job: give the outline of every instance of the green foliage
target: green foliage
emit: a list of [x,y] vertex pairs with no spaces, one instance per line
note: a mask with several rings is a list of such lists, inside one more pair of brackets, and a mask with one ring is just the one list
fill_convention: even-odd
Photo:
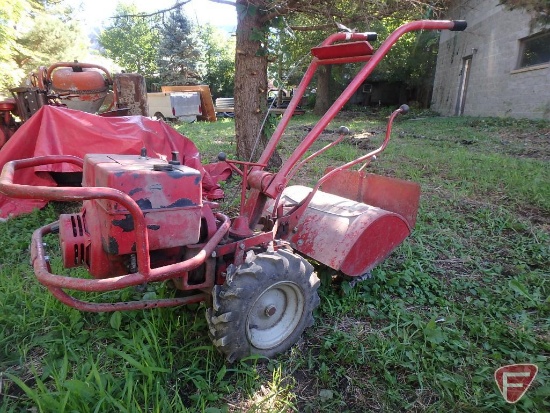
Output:
[[[407,34],[401,37],[399,41],[394,45],[384,60],[378,65],[373,74],[372,78],[375,80],[410,82],[412,86],[426,79],[431,80],[434,74],[439,38],[439,33],[432,31],[416,32]],[[405,18],[386,18],[379,22],[374,23],[375,30],[378,34],[378,38],[382,41],[386,39],[393,31],[406,22],[421,17],[412,15]]]
[[0,0],[0,94],[5,94],[10,87],[17,85],[25,73],[17,64],[14,59],[16,52],[16,47],[17,31],[14,26],[20,21],[24,9],[28,3],[24,0]]
[[170,13],[163,21],[159,29],[160,41],[158,51],[158,66],[160,79],[163,85],[174,85],[197,84],[199,76],[197,71],[198,65],[199,52],[197,48],[197,41],[192,32],[192,25],[188,18],[182,12],[179,8]]
[[70,61],[81,58],[87,54],[88,41],[77,22],[72,20],[73,10],[57,2],[26,0],[16,0],[10,1],[0,0],[0,94],[9,95],[8,89],[19,85],[24,77],[31,71],[36,70],[37,66],[44,65],[48,66],[56,61]]
[[136,6],[118,3],[115,16],[120,16],[113,20],[113,22],[101,32],[98,38],[98,42],[104,50],[104,54],[128,72],[138,73],[150,78],[155,76],[158,72],[157,61],[158,49],[160,41],[159,31],[157,27],[159,16],[146,19],[142,17],[131,17],[139,13]]
[[17,55],[15,59],[19,65],[25,69],[26,73],[34,70],[41,65],[47,66],[58,61],[67,61],[82,60],[87,54],[88,41],[85,34],[82,31],[78,22],[70,21],[64,21],[63,17],[50,14],[41,14],[33,19],[33,24],[31,30],[23,34],[18,40],[18,48]]
[[209,24],[197,28],[198,44],[201,56],[200,60],[199,69],[203,83],[209,85],[214,99],[220,97],[229,97],[233,96],[235,69],[235,39]]
[[269,38],[271,62],[268,68],[269,77],[281,83],[283,89],[291,85],[297,85],[310,62],[310,52],[311,48],[320,43],[329,33],[324,31],[318,31],[308,32],[289,29],[290,24],[303,27],[316,24],[316,20],[310,17],[302,15],[298,15],[290,18],[277,20]]
[[[300,60],[305,56],[309,56],[310,49],[318,44],[325,38],[337,30],[335,22],[342,22],[359,31],[373,31],[378,33],[379,42],[372,42],[375,48],[399,26],[409,21],[424,18],[433,18],[433,13],[431,8],[420,3],[415,4],[411,2],[391,3],[387,2],[386,6],[367,4],[351,3],[343,1],[332,3],[332,12],[339,16],[328,24],[325,15],[292,14],[284,19],[278,19],[271,33],[270,42],[275,63],[270,64],[269,71],[271,78],[283,80],[288,78],[287,85],[297,85],[310,59]],[[432,31],[409,33],[400,39],[387,56],[377,67],[369,79],[373,81],[400,82],[426,106],[432,87],[438,49],[439,33]],[[351,65],[332,65],[331,70],[331,82],[328,94],[335,95],[348,85],[361,66],[357,64]],[[367,22],[358,16],[364,16],[367,10],[371,11],[370,15],[375,16]],[[317,31],[302,30],[310,27],[320,27]],[[433,3],[434,8],[441,6],[443,2]],[[290,73],[297,64],[300,69]],[[341,20],[345,15],[349,22]],[[318,94],[326,91],[317,89]]]

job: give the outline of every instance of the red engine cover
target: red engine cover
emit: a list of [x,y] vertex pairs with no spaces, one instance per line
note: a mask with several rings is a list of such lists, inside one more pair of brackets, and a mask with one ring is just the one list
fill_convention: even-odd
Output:
[[[202,197],[201,175],[199,171],[183,165],[170,165],[161,160],[131,155],[116,155],[92,154],[84,157],[83,186],[94,187],[110,187],[128,194],[141,208],[147,225],[150,250],[157,250],[193,244],[199,242],[201,219]],[[114,201],[103,199],[84,201],[86,227],[91,237],[90,272],[95,278],[113,277],[113,263],[120,260],[120,256],[135,253],[135,237],[133,229],[133,219],[126,209]],[[169,167],[171,170],[155,170]],[[125,269],[119,269],[124,274]],[[161,168],[154,167],[162,164]]]

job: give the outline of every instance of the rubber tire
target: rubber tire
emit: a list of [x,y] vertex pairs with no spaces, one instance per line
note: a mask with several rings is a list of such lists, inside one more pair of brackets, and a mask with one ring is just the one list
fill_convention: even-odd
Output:
[[[212,291],[213,305],[206,310],[206,317],[209,328],[209,334],[215,347],[223,354],[230,363],[252,355],[258,355],[270,358],[287,350],[298,341],[305,329],[313,325],[313,311],[319,304],[320,300],[317,292],[320,282],[311,265],[304,258],[285,250],[274,252],[266,252],[256,255],[252,252],[248,252],[245,263],[235,269],[228,271],[225,284],[215,286]],[[270,346],[258,346],[251,337],[252,333],[249,322],[258,311],[254,306],[266,292],[277,294],[281,287],[292,293],[296,293],[299,302],[295,305],[302,307],[302,314],[292,321],[288,331],[284,331],[279,341]],[[292,313],[282,311],[281,320],[288,313],[292,319]],[[285,302],[289,302],[286,294]],[[279,308],[276,317],[280,315]]]

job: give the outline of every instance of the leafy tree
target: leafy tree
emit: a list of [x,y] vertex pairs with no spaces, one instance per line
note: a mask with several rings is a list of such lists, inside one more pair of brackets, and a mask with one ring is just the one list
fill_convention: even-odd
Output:
[[201,55],[199,70],[202,78],[202,82],[209,85],[214,98],[233,96],[234,92],[235,64],[234,66],[235,52],[235,42],[234,38],[228,38],[227,34],[223,32],[211,25],[208,24],[198,29],[199,47]]
[[[391,52],[383,59],[371,75],[369,80],[392,82],[400,82],[408,91],[409,97],[413,96],[425,106],[429,104],[435,71],[439,40],[439,33],[434,31],[406,33],[392,48]],[[419,18],[426,18],[430,16],[406,15],[398,17],[389,17],[373,24],[372,29],[379,34],[379,38],[384,39],[404,22]]]
[[24,71],[18,66],[14,59],[17,49],[16,45],[17,33],[16,26],[23,16],[23,12],[28,5],[28,2],[24,0],[0,0],[0,94],[4,93],[7,97],[7,89],[16,85],[24,75]]
[[[262,130],[263,121],[266,108],[267,77],[269,53],[270,52],[269,41],[271,29],[280,25],[283,18],[291,18],[302,15],[312,19],[319,24],[314,27],[301,27],[303,31],[336,29],[335,23],[339,22],[351,27],[358,26],[369,26],[373,22],[391,16],[399,16],[406,12],[417,12],[429,8],[442,10],[451,0],[433,0],[429,1],[409,0],[209,0],[216,3],[234,5],[237,11],[238,21],[236,37],[235,71],[236,71],[234,92],[236,116],[235,126],[238,158],[249,160],[255,160],[266,144],[266,138]],[[172,8],[157,12],[162,14],[188,3],[191,0],[178,0]],[[270,162],[274,160],[270,155]]]
[[88,41],[77,22],[64,19],[64,15],[49,14],[44,13],[36,16],[33,20],[32,28],[18,39],[18,46],[15,59],[19,67],[23,68],[27,72],[33,71],[37,67],[41,65],[48,66],[58,61],[67,61],[80,60],[86,56],[88,52]]
[[[307,16],[316,25],[297,28],[293,30],[327,30],[336,31],[336,22],[360,29],[388,16],[401,15],[405,12],[421,12],[429,5],[433,8],[446,6],[448,0],[426,2],[413,0],[388,0],[384,1],[364,0],[239,0],[233,2],[225,0],[211,0],[216,2],[236,5],[238,15],[235,90],[236,130],[237,152],[238,156],[247,160],[254,159],[261,150],[265,141],[261,129],[265,108],[265,93],[267,86],[267,72],[269,52],[268,42],[270,29],[279,24],[283,18],[291,19],[296,16]],[[330,72],[324,75],[330,77]]]
[[128,72],[133,72],[138,73],[150,78],[158,74],[157,56],[160,39],[158,27],[159,16],[151,16],[147,18],[137,17],[138,11],[135,5],[119,4],[116,9],[116,13],[112,23],[99,34],[98,41],[99,45],[103,48],[103,53]]
[[158,65],[160,77],[162,84],[197,84],[200,77],[198,70],[198,60],[200,53],[196,46],[197,40],[193,34],[192,25],[188,18],[183,14],[180,8],[172,10],[160,28],[159,33],[161,38],[158,51]]
[[[336,26],[332,23],[327,30],[324,18],[303,13],[286,17],[279,20],[278,29],[270,42],[276,45],[275,57],[275,63],[269,66],[276,66],[276,75],[274,70],[269,71],[281,84],[283,89],[298,85],[305,71],[311,60],[310,48],[317,45],[331,33],[335,31]],[[317,78],[312,81],[310,88],[316,90],[316,95],[314,112],[319,115],[324,113],[331,103],[334,94],[333,69],[331,65],[321,65],[317,71]]]
[[0,0],[0,92],[7,96],[9,88],[17,86],[26,75],[41,65],[47,65],[60,60],[71,60],[80,58],[86,54],[87,44],[86,38],[76,23],[72,19],[72,9],[65,6],[57,1],[19,0]]

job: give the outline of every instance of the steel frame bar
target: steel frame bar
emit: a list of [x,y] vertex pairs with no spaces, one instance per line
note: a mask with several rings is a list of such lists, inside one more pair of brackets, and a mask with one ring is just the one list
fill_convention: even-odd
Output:
[[[275,198],[287,184],[289,173],[330,122],[367,78],[401,36],[409,32],[419,30],[451,30],[455,28],[456,21],[442,20],[421,20],[404,24],[394,31],[381,45],[329,109],[307,135],[293,153],[283,165],[277,174],[273,175],[272,179],[268,186],[261,191],[270,198]],[[280,140],[297,106],[320,63],[320,59],[314,58],[298,87],[296,92],[258,163],[266,163],[272,155]],[[352,33],[339,33],[329,36],[321,45],[328,45],[341,40],[366,40],[366,34]],[[248,205],[245,211],[253,211],[257,209],[252,205]],[[253,197],[248,202],[258,202],[257,197]],[[340,58],[342,63],[346,62],[346,58]]]

